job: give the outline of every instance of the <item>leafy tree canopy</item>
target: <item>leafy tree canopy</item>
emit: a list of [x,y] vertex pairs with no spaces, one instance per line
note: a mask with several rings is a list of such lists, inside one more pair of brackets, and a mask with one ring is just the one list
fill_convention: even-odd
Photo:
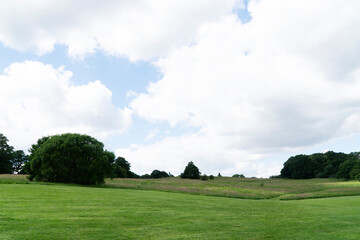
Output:
[[92,137],[85,135],[66,133],[68,134],[56,135],[42,138],[38,140],[37,144],[34,144],[30,150],[30,180],[34,179],[39,181],[56,182],[85,184],[95,184],[104,182],[105,175],[110,172],[111,162],[114,162],[114,155],[107,151],[104,151],[104,144]]
[[302,179],[318,177],[323,178],[333,177],[349,179],[356,179],[360,178],[359,170],[360,168],[360,164],[359,153],[356,152],[348,154],[342,153],[338,153],[331,151],[324,153],[317,153],[310,155],[298,155],[290,157],[285,163],[280,175],[281,177],[288,178]]

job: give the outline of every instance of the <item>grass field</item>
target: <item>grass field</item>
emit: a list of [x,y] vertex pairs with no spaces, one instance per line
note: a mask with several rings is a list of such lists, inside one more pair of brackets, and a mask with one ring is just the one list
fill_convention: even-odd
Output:
[[[87,187],[57,184],[31,183],[26,185],[26,178],[22,179],[18,176],[2,175],[0,179],[0,239],[262,239],[357,239],[360,234],[360,196],[313,199],[294,201],[281,201],[280,198],[310,193],[334,192],[338,194],[346,189],[358,189],[358,182],[348,182],[333,180],[323,180],[295,181],[275,179],[273,183],[269,180],[221,178],[213,182],[195,181],[176,179],[167,179],[170,183],[160,182],[166,180],[141,180],[137,187],[148,190],[122,189],[117,186],[107,187]],[[210,183],[229,190],[227,186],[232,185],[236,188],[235,181],[245,181],[239,188],[254,190],[281,192],[273,198],[261,200],[243,199],[199,195],[169,192],[162,191],[179,191],[172,189],[155,188],[156,184],[174,185],[178,187],[208,189]],[[157,191],[150,190],[140,185],[152,185]],[[119,185],[120,180],[116,179],[111,183]],[[209,191],[203,194],[210,195]]]
[[220,177],[213,180],[204,181],[198,180],[192,180],[176,178],[150,179],[107,179],[106,184],[108,186],[133,189],[150,190],[158,190],[162,191],[179,192],[204,195],[230,197],[246,199],[267,199],[278,198],[283,200],[302,199],[327,197],[344,196],[351,196],[360,195],[360,181],[346,181],[335,179],[315,179],[303,180],[281,179],[264,179],[238,178]]

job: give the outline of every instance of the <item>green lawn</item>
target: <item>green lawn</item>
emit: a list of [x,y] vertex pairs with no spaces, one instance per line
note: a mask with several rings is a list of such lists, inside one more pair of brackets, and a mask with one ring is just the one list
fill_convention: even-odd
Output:
[[[287,239],[357,239],[360,234],[360,197],[356,196],[292,201],[280,201],[279,199],[261,200],[240,199],[155,191],[146,191],[116,188],[108,188],[86,187],[57,184],[4,184],[0,185],[0,239],[153,239]],[[326,184],[336,186],[345,184],[347,188],[354,188],[343,183],[334,181]],[[292,185],[291,189],[301,188]]]

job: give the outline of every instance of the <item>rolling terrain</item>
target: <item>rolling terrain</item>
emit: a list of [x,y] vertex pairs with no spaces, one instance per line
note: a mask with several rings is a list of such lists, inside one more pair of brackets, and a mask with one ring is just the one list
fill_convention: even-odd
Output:
[[[0,175],[0,239],[357,239],[360,233],[360,197],[358,193],[359,183],[328,179],[298,180],[268,179],[249,179],[217,178],[212,181],[174,179],[142,180],[116,179],[107,181],[106,185],[101,187],[29,182],[23,176]],[[297,199],[305,197],[324,197],[320,199],[310,199],[294,201],[282,201],[282,199]],[[341,193],[354,196],[340,196]],[[239,194],[230,196],[229,192]],[[339,197],[325,197],[330,195]]]

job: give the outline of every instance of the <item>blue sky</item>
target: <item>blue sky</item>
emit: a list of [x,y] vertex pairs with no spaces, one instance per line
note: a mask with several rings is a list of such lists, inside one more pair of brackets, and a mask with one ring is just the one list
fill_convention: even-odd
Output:
[[[318,5],[310,5],[300,1],[289,2],[276,0],[260,1],[223,0],[207,1],[141,1],[128,2],[108,1],[100,5],[97,1],[60,1],[57,8],[45,1],[30,3],[15,1],[0,4],[0,82],[0,130],[16,148],[26,150],[41,136],[67,132],[78,132],[92,135],[104,142],[106,148],[127,159],[136,173],[143,174],[158,168],[178,175],[189,161],[194,161],[203,173],[229,175],[240,173],[250,176],[265,177],[278,174],[284,161],[293,154],[320,152],[330,150],[348,152],[357,151],[360,141],[360,111],[358,91],[360,87],[360,54],[358,29],[360,18],[354,10],[359,6],[358,2],[319,1]],[[23,11],[31,7],[34,11]]]

